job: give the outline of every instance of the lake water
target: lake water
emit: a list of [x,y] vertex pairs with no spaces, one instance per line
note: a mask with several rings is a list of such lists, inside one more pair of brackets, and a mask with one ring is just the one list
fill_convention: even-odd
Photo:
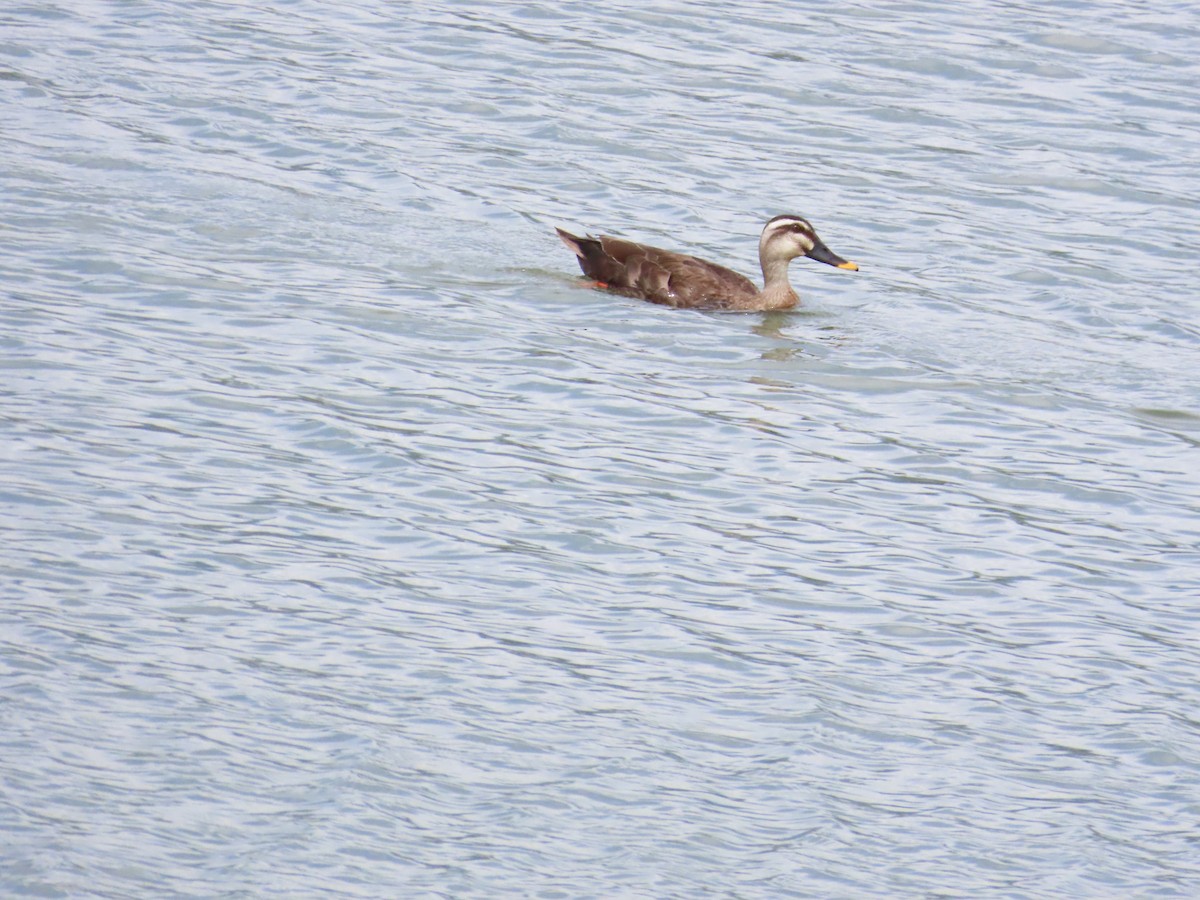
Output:
[[[0,14],[0,102],[5,125],[0,232],[0,895],[47,897],[1196,897],[1200,891],[1200,15],[1193,3],[475,3],[76,2],[11,5]],[[711,258],[757,277],[757,232],[777,213],[802,213],[857,274],[797,260],[791,271],[805,308],[772,315],[676,311],[587,288],[552,228],[613,233]]]

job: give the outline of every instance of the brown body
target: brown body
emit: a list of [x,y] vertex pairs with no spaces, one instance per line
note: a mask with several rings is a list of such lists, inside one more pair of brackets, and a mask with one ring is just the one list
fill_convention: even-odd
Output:
[[664,305],[683,308],[750,311],[792,308],[799,303],[799,298],[788,282],[787,269],[791,259],[804,255],[841,268],[857,269],[856,265],[832,254],[816,235],[809,223],[797,216],[777,216],[765,225],[760,242],[760,257],[765,285],[761,291],[745,277],[725,267],[691,256],[608,236],[579,237],[560,229],[555,229],[562,242],[575,253],[583,273],[607,288]]

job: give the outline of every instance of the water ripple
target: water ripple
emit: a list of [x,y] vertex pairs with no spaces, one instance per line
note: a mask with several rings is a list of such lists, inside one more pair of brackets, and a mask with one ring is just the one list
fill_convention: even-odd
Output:
[[[1197,330],[1196,25],[1186,8],[1046,8],[864,3],[805,17],[777,4],[699,4],[338,6],[259,7],[97,3],[17,7],[5,15],[0,77],[10,129],[0,306],[4,609],[0,617],[2,887],[39,895],[602,896],[1193,896],[1198,721]],[[864,266],[853,278],[799,261],[792,272],[808,306],[785,316],[689,315],[581,288],[551,225],[603,230],[691,250],[750,272],[761,219],[785,210],[809,214],[831,244]]]

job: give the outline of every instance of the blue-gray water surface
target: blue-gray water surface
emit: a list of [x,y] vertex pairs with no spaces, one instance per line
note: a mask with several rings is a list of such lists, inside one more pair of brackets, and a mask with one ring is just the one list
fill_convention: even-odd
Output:
[[[10,5],[0,13],[0,529],[0,895],[50,897],[1194,897],[1200,895],[1200,195],[1200,16],[1194,4],[588,2],[257,3],[80,0]],[[588,288],[552,228],[611,233],[695,253],[757,276],[756,235],[769,215],[803,213],[856,274],[797,260],[791,270],[805,307],[785,314],[721,314],[669,309]]]

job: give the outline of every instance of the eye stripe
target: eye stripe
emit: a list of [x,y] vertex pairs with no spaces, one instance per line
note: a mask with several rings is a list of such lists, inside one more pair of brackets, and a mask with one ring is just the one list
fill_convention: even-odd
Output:
[[816,233],[813,227],[809,222],[801,217],[793,215],[781,215],[775,217],[768,221],[766,228],[772,231],[792,230],[797,231],[802,231],[807,234],[812,235]]

